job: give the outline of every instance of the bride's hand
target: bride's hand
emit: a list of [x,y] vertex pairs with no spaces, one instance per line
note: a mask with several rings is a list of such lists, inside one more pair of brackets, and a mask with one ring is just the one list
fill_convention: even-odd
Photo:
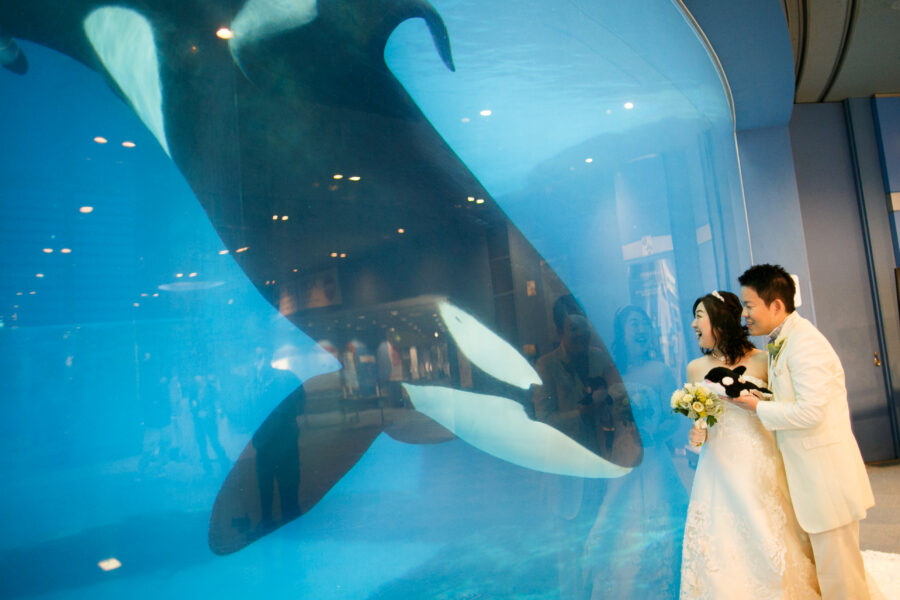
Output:
[[692,427],[689,433],[689,440],[692,446],[697,447],[701,446],[707,440],[708,434],[706,428],[702,428]]

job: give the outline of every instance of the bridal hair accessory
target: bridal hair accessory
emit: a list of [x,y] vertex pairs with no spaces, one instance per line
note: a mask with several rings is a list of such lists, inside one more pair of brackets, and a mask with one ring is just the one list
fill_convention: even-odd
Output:
[[713,290],[710,295],[723,302],[724,304],[725,300],[724,297],[717,291],[719,290]]

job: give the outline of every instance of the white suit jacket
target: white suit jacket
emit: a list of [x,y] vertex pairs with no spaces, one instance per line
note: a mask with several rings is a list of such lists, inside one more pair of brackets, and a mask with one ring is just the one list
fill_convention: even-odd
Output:
[[776,441],[783,457],[792,502],[800,525],[807,533],[820,533],[864,518],[868,508],[874,505],[874,498],[858,445],[852,432],[843,370],[839,359],[826,338],[808,321],[795,312],[788,316],[774,345],[782,345],[776,356],[769,355],[768,371],[769,387],[774,395],[773,400],[760,402],[757,408],[758,415],[764,427],[775,432]]

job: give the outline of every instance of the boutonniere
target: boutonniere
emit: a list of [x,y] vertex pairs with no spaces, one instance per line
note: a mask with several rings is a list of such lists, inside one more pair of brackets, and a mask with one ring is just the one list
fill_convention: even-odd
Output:
[[785,338],[781,338],[773,342],[767,343],[767,350],[773,360],[776,359],[784,345],[785,341]]

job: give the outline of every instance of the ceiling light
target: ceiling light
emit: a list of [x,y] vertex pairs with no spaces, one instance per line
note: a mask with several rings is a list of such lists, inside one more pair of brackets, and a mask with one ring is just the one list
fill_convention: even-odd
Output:
[[233,32],[229,28],[223,27],[216,31],[216,36],[221,39],[228,40],[233,38]]
[[631,102],[627,102],[623,105],[625,109],[630,110],[634,108],[634,104]]
[[34,276],[37,278],[43,278],[44,276],[44,274],[42,273],[38,273]]
[[133,148],[137,145],[134,142],[130,141],[125,141],[120,144],[124,147],[129,148]]
[[183,277],[183,273],[178,273],[174,276],[177,278],[181,278]]
[[472,196],[468,196],[467,199],[468,202],[474,202],[475,200],[476,199]]
[[235,250],[236,253],[240,253],[244,252],[248,250],[248,247],[242,247]]
[[90,206],[83,206],[79,208],[79,211],[84,214],[89,214],[89,213],[93,212],[94,208]]
[[53,252],[53,249],[51,248],[44,248],[42,251],[45,253],[49,254]]
[[192,278],[197,276],[197,273],[195,272],[193,272],[189,274],[189,277],[193,277]]
[[482,116],[490,116],[492,113],[492,111],[488,109],[487,109],[480,111],[479,115],[480,114]]
[[357,175],[358,176],[353,176],[349,177],[349,180],[352,181],[360,181],[361,177]]
[[485,199],[479,198],[475,201],[477,205],[478,204],[483,204]]
[[67,254],[72,252],[70,248],[63,248],[59,251],[62,252],[60,253]]
[[405,229],[403,228],[398,228],[397,233],[399,234],[403,234],[405,233]]
[[225,249],[218,251],[219,256],[220,255],[225,255],[229,253],[229,250]]
[[347,254],[345,253],[341,253],[340,256],[340,258],[346,258]]
[[333,175],[333,179],[338,180],[342,179],[343,177],[343,175],[339,173],[337,173]]
[[339,255],[338,254],[337,252],[333,252],[329,255],[333,258],[335,258]]
[[108,142],[109,141],[105,138],[100,136],[96,136],[98,137],[93,138],[93,141],[99,144],[104,144]]
[[281,217],[281,220],[284,221],[288,220],[290,218],[286,215],[285,215]]
[[586,157],[585,162],[589,164],[593,162],[593,158],[587,158]]
[[120,562],[115,558],[109,558],[98,562],[98,566],[105,571],[110,571],[118,568],[122,566]]
[[277,214],[272,216],[272,220],[278,220],[279,216]]

